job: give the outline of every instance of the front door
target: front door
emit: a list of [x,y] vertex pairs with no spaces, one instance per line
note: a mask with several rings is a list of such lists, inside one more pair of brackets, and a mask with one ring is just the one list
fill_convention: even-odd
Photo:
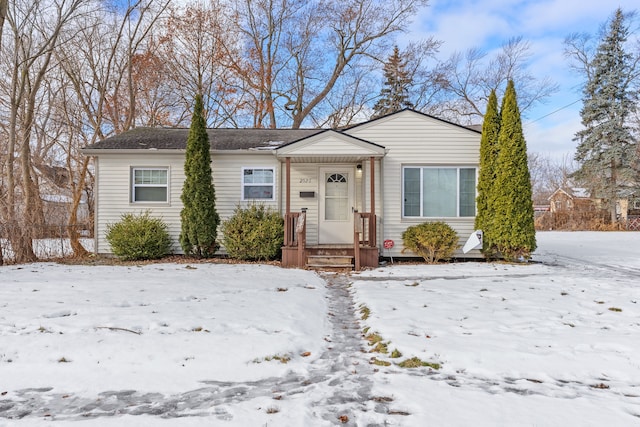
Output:
[[320,175],[319,238],[319,244],[352,244],[354,232],[353,218],[354,206],[354,168],[320,168]]

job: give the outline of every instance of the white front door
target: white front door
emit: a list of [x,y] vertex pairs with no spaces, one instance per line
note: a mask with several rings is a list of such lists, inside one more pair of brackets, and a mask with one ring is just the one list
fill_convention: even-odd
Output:
[[354,168],[343,168],[321,168],[319,176],[320,189],[319,222],[319,244],[353,244],[354,227],[353,223],[354,199]]

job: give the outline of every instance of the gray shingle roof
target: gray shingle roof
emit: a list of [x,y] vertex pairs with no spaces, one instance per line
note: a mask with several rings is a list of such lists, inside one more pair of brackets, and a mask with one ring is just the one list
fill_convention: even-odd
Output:
[[[275,148],[281,145],[302,139],[324,131],[320,129],[236,129],[219,128],[207,130],[212,150],[237,150],[263,148]],[[116,149],[128,150],[133,149],[185,149],[189,128],[135,128],[126,132],[105,139],[87,147],[87,149],[111,150]]]

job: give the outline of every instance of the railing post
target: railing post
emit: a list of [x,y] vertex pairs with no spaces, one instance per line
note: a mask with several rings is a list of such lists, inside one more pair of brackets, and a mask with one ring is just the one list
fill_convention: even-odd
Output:
[[304,257],[305,259],[306,237],[306,211],[303,210],[303,212],[299,214],[298,219],[295,230],[296,234],[297,244],[297,263],[299,268],[304,267],[306,263]]
[[362,217],[360,213],[356,212],[354,215],[354,263],[354,267],[356,271],[360,271],[361,267],[360,252],[360,234],[363,230]]

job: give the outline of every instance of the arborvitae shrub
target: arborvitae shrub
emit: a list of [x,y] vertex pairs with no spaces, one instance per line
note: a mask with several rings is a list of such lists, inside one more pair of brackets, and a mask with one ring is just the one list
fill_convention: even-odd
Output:
[[181,198],[183,205],[181,212],[181,231],[179,239],[184,254],[207,258],[213,257],[219,246],[216,240],[219,217],[215,205],[215,188],[213,184],[209,138],[207,133],[202,96],[196,95],[191,127],[188,134],[184,168],[185,176]]
[[120,258],[126,260],[143,260],[158,259],[171,253],[172,245],[171,239],[167,230],[167,226],[161,219],[151,217],[149,211],[138,214],[129,213],[121,215],[121,220],[114,224],[107,225],[106,239],[111,246],[113,253]]
[[456,232],[449,225],[444,222],[426,222],[421,224],[409,227],[403,232],[402,237],[405,248],[403,252],[408,249],[421,256],[429,263],[433,263],[451,258],[458,247],[458,237]]
[[224,245],[228,255],[232,258],[243,260],[269,260],[279,257],[284,238],[284,222],[282,217],[275,211],[267,208],[263,205],[254,205],[245,208],[237,207],[233,216],[223,223],[222,228]]

